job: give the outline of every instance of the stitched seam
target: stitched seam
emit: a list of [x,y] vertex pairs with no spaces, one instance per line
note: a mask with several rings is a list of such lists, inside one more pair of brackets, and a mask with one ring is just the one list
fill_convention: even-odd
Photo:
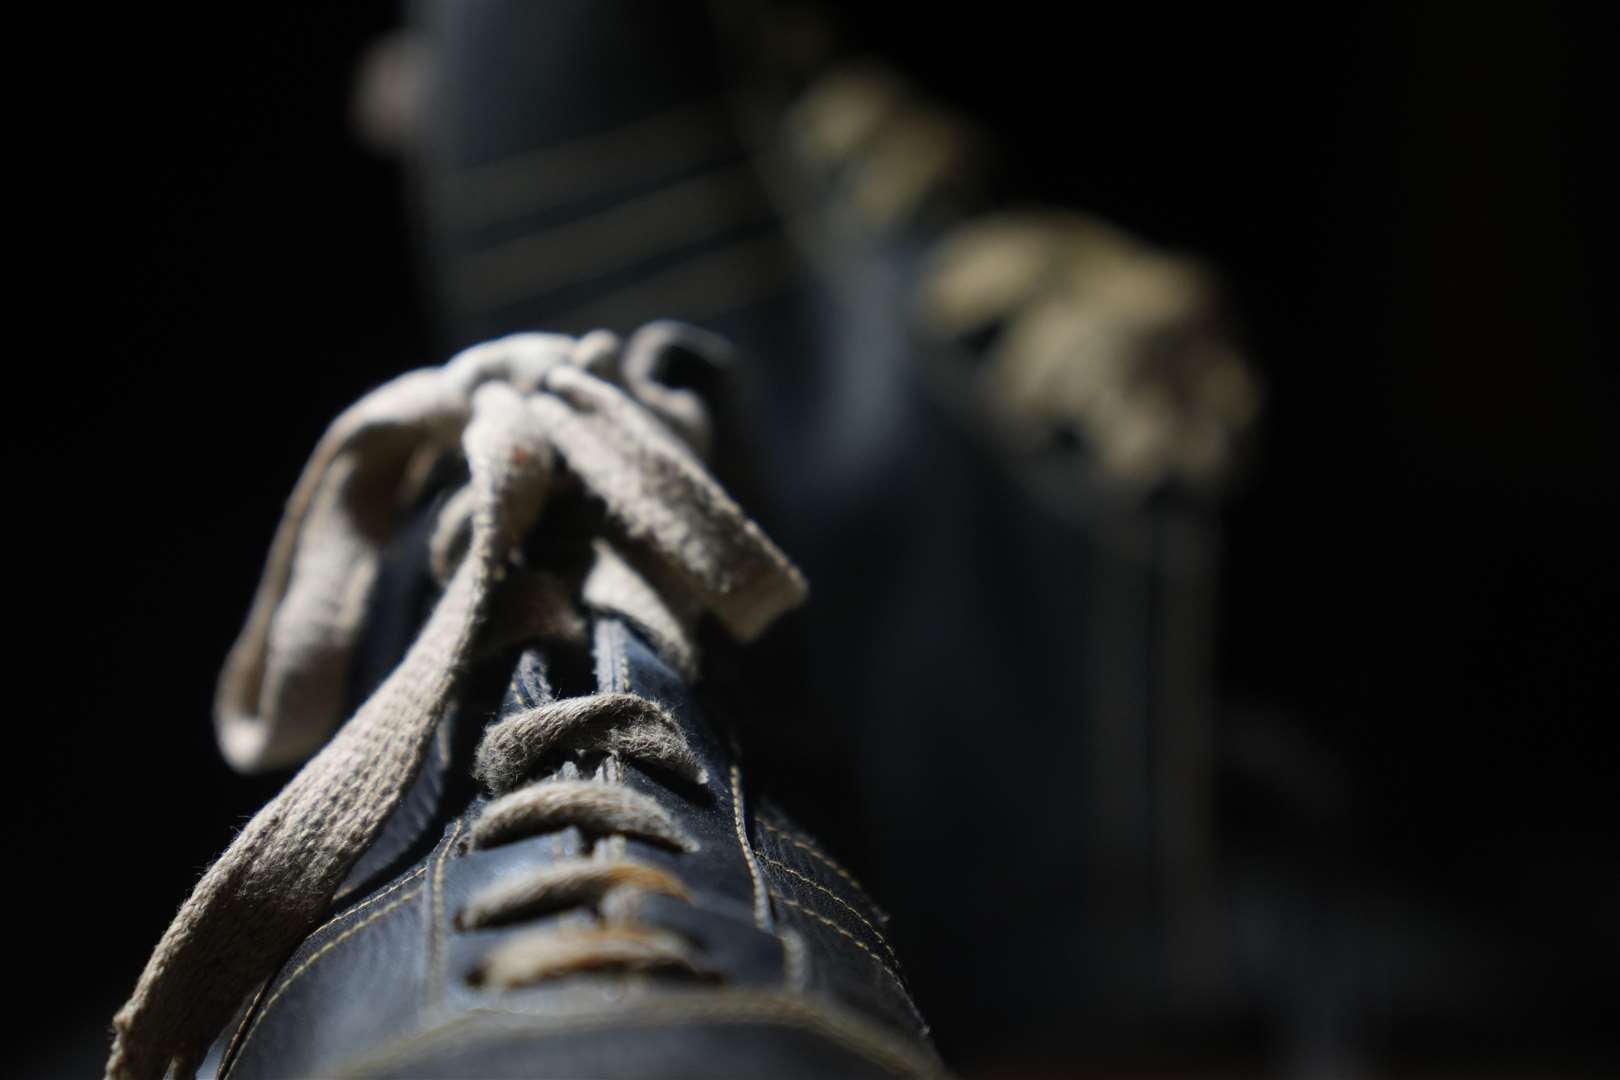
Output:
[[761,858],[823,893],[841,905],[859,920],[872,934],[898,967],[899,960],[894,951],[881,932],[855,908],[842,898],[813,879],[768,855],[761,854]]
[[[748,163],[714,165],[693,176],[661,185],[651,192],[581,218],[535,229],[486,249],[456,257],[450,267],[462,305],[503,306],[525,295],[525,286],[550,291],[568,280],[637,267],[653,259],[772,217],[768,203],[753,186]],[[647,228],[648,218],[667,223],[662,229]]]
[[851,932],[833,920],[824,916],[793,900],[773,891],[770,896],[823,923],[852,942],[865,953],[891,977],[921,1029],[926,1032],[928,1027],[897,970],[891,966],[880,956]]
[[[326,921],[309,934],[305,940],[311,940],[334,925],[376,905],[401,888],[425,874],[428,867],[424,864],[387,888]],[[257,1025],[256,1007],[271,984],[268,980],[256,994],[253,1006],[243,1015],[222,1059],[226,1066],[219,1079],[224,1080],[234,1069],[239,1041],[244,1041],[243,1033],[252,1024]]]
[[815,846],[805,841],[795,834],[779,828],[763,818],[758,818],[759,822],[764,828],[808,853],[831,869],[847,881],[870,903],[864,888],[852,875],[829,856],[825,854]]
[[[336,915],[310,933],[305,939],[312,938],[336,923],[348,918],[361,911],[373,906],[398,889],[426,872],[426,863],[381,892],[375,894]],[[341,902],[345,897],[353,894],[354,889],[349,889],[334,895],[334,903]],[[364,884],[363,880],[358,884]]]
[[[442,1046],[463,1044],[469,1036],[552,1034],[613,1028],[627,1024],[637,1029],[654,1029],[687,1023],[768,1024],[825,1037],[879,1067],[902,1075],[923,1076],[945,1075],[938,1063],[924,1048],[910,1046],[864,1021],[853,1021],[803,999],[772,996],[750,1002],[705,1002],[661,1003],[659,1007],[639,1009],[628,1016],[601,1013],[561,1018],[519,1011],[474,1008],[435,1028],[402,1036],[349,1063],[341,1076],[370,1075],[405,1063],[413,1056]],[[495,1030],[475,1028],[482,1021],[507,1021]]]
[[765,887],[756,861],[747,841],[742,820],[739,766],[733,764],[730,769],[731,777],[733,812],[736,836],[752,883],[755,922],[762,930],[769,930],[769,921]]
[[292,972],[266,1004],[243,1039],[236,1060],[240,1060],[241,1055],[264,1019],[295,981],[318,961],[347,939],[386,916],[421,893],[419,889],[407,893],[348,929],[309,957]]
[[434,868],[430,896],[430,952],[432,980],[428,988],[429,995],[436,989],[443,995],[448,993],[444,976],[445,950],[441,933],[443,910],[443,883],[444,867],[463,826],[463,818],[458,818],[450,836],[445,842]]
[[249,1007],[244,1013],[221,1058],[222,1067],[216,1080],[225,1080],[234,1069],[239,1043],[250,1023],[258,1014],[258,1006],[270,984],[269,979],[261,984]]

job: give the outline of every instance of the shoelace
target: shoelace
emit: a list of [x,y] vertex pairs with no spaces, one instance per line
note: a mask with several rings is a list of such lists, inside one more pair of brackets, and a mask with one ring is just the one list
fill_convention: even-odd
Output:
[[[536,523],[559,467],[566,467],[644,557],[657,588],[606,547],[584,586],[586,602],[627,611],[689,663],[696,662],[686,631],[695,613],[710,612],[737,638],[748,640],[806,595],[802,576],[706,473],[692,448],[706,437],[705,413],[695,395],[657,383],[656,356],[684,331],[665,325],[645,329],[622,350],[613,335],[516,335],[467,350],[444,367],[405,374],[368,395],[338,418],[323,437],[290,500],[244,630],[228,658],[215,705],[222,751],[240,769],[288,765],[319,749],[275,799],[254,816],[196,886],[149,959],[131,998],[118,1012],[107,1075],[122,1080],[155,1080],[171,1068],[188,1076],[232,1012],[320,920],[349,869],[374,840],[426,756],[432,735],[492,619],[493,599],[512,575],[513,555]],[[565,780],[513,787],[532,755],[590,731],[602,743],[679,766],[691,758],[676,730],[646,706],[609,696],[547,707],[501,723],[483,745],[479,771],[502,795],[485,810],[473,837],[487,844],[547,821],[595,814],[602,828],[681,840],[654,804]],[[340,729],[344,680],[382,553],[433,462],[460,446],[470,477],[462,503],[466,542],[435,545],[449,581],[402,662]],[[624,966],[672,964],[680,945],[620,926],[616,935],[559,935],[493,956],[485,977],[495,982],[586,964],[615,950]],[[654,891],[679,887],[627,867],[590,876],[566,865],[551,881],[531,880],[527,898],[570,895],[606,900],[618,884]],[[466,918],[501,918],[529,900],[484,895]]]
[[1068,425],[1082,431],[1096,454],[1099,474],[1118,490],[1149,491],[1170,478],[1206,491],[1217,489],[1230,473],[1242,435],[1258,413],[1260,389],[1242,357],[1219,333],[1214,289],[1207,275],[1189,260],[1155,251],[1114,229],[1075,212],[1029,211],[976,218],[951,230],[932,252],[918,295],[920,313],[933,333],[958,340],[1001,325],[975,386],[1002,435],[1022,451],[1039,451]]
[[[629,787],[567,776],[521,786],[532,763],[557,750],[593,751],[659,768],[700,786],[709,781],[674,719],[657,703],[629,692],[551,701],[508,717],[485,731],[476,754],[474,773],[495,798],[483,808],[469,834],[472,847],[484,848],[570,825],[591,836],[613,835],[640,838],[681,852],[697,847],[656,800]],[[599,916],[596,926],[545,927],[508,939],[491,950],[473,974],[473,981],[502,989],[576,971],[609,968],[638,971],[668,969],[703,975],[697,960],[681,937],[636,925],[633,914],[641,897],[654,893],[687,899],[681,880],[661,868],[628,859],[607,862],[575,856],[538,866],[508,877],[475,894],[454,917],[459,929],[477,930],[567,909],[590,907]]]
[[[1082,434],[1095,450],[1098,476],[1118,490],[1145,492],[1172,477],[1195,488],[1217,489],[1231,470],[1242,435],[1257,415],[1262,392],[1246,362],[1218,331],[1212,282],[1192,260],[1154,250],[1120,229],[1073,211],[1018,210],[970,216],[949,227],[930,248],[915,303],[925,329],[944,339],[964,339],[998,325],[1002,330],[973,381],[970,396],[987,407],[996,430],[1019,451],[1038,451],[1067,429]],[[983,175],[983,140],[964,121],[929,102],[903,80],[880,67],[857,63],[832,70],[811,85],[791,114],[787,130],[800,153],[840,176],[852,202],[872,227],[890,231],[916,222],[932,199],[961,202]]]

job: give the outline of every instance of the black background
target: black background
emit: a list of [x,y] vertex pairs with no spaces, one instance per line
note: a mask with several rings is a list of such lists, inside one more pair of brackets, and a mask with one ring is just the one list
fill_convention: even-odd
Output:
[[[1575,6],[1127,10],[1081,5],[1059,26],[1049,5],[1005,4],[952,17],[889,9],[856,20],[873,45],[994,127],[1045,193],[1096,211],[1222,268],[1270,395],[1258,467],[1232,506],[1218,657],[1230,709],[1278,715],[1301,730],[1342,806],[1328,835],[1307,837],[1325,875],[1372,872],[1558,954],[1616,949],[1620,893],[1614,839],[1620,579],[1614,523],[1617,397],[1598,218],[1616,187],[1598,160],[1611,118],[1602,26]],[[398,17],[391,3],[86,12],[80,24],[18,36],[51,60],[14,98],[13,326],[4,473],[12,489],[5,538],[12,581],[6,861],[16,979],[38,1070],[93,1068],[97,1035],[195,876],[278,782],[235,778],[215,757],[209,720],[214,675],[246,609],[282,501],[326,420],[381,377],[440,358],[419,289],[397,168],[356,145],[347,110],[357,53]],[[1318,827],[1245,815],[1241,791],[1230,810],[1250,835]]]

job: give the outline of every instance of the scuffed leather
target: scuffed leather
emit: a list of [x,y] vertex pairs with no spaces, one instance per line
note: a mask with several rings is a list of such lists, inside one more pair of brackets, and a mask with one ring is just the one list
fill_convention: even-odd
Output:
[[618,619],[600,618],[593,625],[597,691],[631,691],[658,701],[673,714],[708,774],[702,788],[599,755],[578,757],[579,771],[619,780],[655,798],[699,846],[678,854],[639,840],[609,839],[630,858],[664,867],[683,880],[691,902],[650,895],[637,910],[638,920],[680,933],[697,946],[712,981],[672,976],[577,975],[503,992],[472,985],[467,977],[497,942],[548,922],[587,917],[577,911],[474,932],[456,928],[455,913],[476,891],[519,869],[579,853],[583,839],[574,827],[475,851],[463,842],[486,797],[455,779],[466,774],[481,725],[554,696],[542,650],[522,650],[504,685],[473,677],[455,729],[448,729],[378,846],[402,851],[427,828],[438,838],[428,853],[351,896],[346,906],[297,950],[215,1050],[231,1080],[337,1075],[642,1076],[656,1063],[658,1076],[867,1076],[924,1073],[939,1067],[880,930],[881,912],[783,817],[759,812],[730,750],[706,721],[691,689],[635,631]]

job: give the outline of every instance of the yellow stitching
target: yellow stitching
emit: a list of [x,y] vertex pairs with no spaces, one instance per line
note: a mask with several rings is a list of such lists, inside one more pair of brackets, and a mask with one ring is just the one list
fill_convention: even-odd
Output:
[[865,952],[900,984],[903,991],[903,985],[897,972],[867,945],[845,928],[833,920],[773,890],[769,893],[771,897],[818,920],[848,939]]
[[350,937],[386,916],[394,910],[413,899],[420,894],[420,890],[413,890],[398,898],[364,920],[349,928],[308,958],[291,973],[259,1013],[243,1042],[238,1054],[238,1060],[260,1024],[292,984],[306,971],[328,953]]
[[339,921],[349,918],[359,912],[375,905],[388,896],[426,872],[426,865],[424,864],[381,892],[372,896],[328,920],[306,937],[312,938]]
[[442,973],[444,951],[440,935],[443,910],[443,873],[445,864],[463,826],[463,819],[458,818],[451,834],[440,853],[435,866],[430,899],[431,907],[430,937],[431,969],[434,976],[433,985],[444,988]]
[[[331,918],[311,932],[305,940],[311,940],[335,924],[374,906],[399,889],[425,874],[427,868],[425,863],[389,887]],[[257,1024],[255,1009],[257,1004],[272,983],[266,981],[255,996],[254,1003],[243,1016],[221,1060],[227,1064],[219,1080],[223,1080],[234,1069],[235,1059],[233,1055],[238,1039],[242,1038],[243,1032],[249,1025],[250,1020]]]
[[821,922],[848,939],[865,952],[892,978],[922,1029],[927,1031],[927,1025],[898,972],[862,941],[846,929],[834,921],[772,890],[770,896]]
[[806,851],[841,876],[859,891],[869,904],[871,903],[864,887],[847,871],[829,856],[820,851],[817,847],[807,842],[792,832],[778,828],[762,817],[758,822],[769,831],[787,840],[795,846]]
[[[324,923],[309,934],[306,939],[314,937],[332,925],[374,905],[398,889],[426,872],[425,863],[381,892],[371,896],[352,907],[347,908]],[[334,903],[341,902],[343,898],[354,893],[352,888],[337,894],[334,898]]]
[[789,866],[767,855],[761,854],[762,859],[783,870],[823,893],[841,905],[857,918],[874,936],[883,947],[895,964],[899,964],[898,958],[880,931],[855,908],[841,897],[814,880]]
[[272,981],[267,980],[260,985],[248,1008],[244,1013],[221,1058],[223,1067],[217,1080],[224,1080],[234,1068],[237,1047],[250,1021],[256,1017],[258,1005]]
[[[426,872],[426,866],[423,865],[382,891],[332,917],[309,934],[306,939],[313,938],[333,925],[350,918],[361,911],[374,906],[389,895]],[[334,900],[340,900],[344,894],[340,894]]]
[[768,919],[766,909],[765,891],[758,867],[746,841],[741,810],[740,768],[734,763],[731,767],[732,795],[735,829],[740,848],[752,882],[755,920],[760,929],[768,929]]

